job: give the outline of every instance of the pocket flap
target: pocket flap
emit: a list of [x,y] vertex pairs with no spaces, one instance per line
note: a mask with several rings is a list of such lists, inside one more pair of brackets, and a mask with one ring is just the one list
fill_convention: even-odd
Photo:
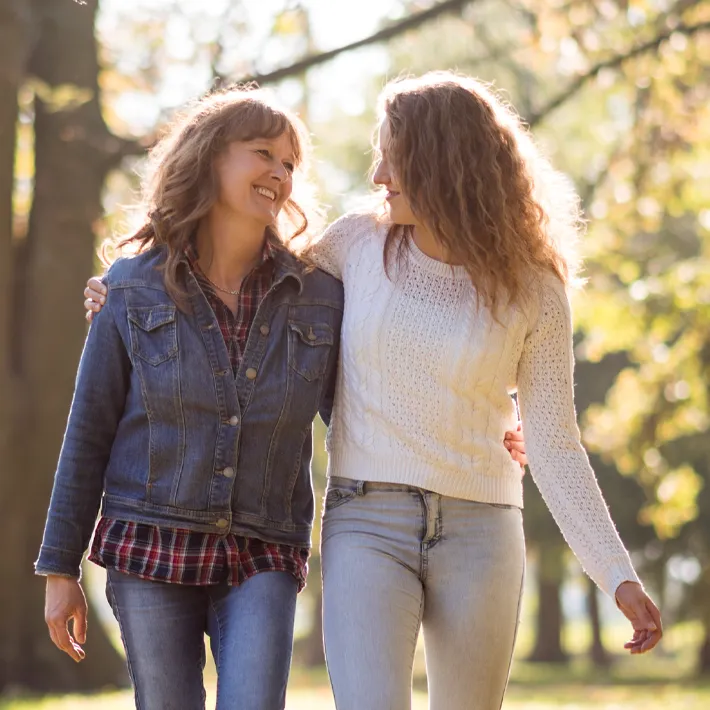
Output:
[[290,321],[289,328],[298,335],[299,339],[305,344],[310,346],[329,345],[333,345],[333,330],[328,324],[310,324]]
[[174,322],[176,317],[176,306],[167,304],[145,307],[128,307],[128,319],[143,330],[149,332],[169,323]]

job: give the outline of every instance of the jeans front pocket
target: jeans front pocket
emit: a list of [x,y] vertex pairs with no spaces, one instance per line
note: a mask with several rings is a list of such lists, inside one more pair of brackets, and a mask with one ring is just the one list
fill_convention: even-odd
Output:
[[132,353],[152,366],[156,366],[176,356],[178,351],[177,344],[176,306],[168,303],[144,307],[129,307],[127,312],[128,316]]

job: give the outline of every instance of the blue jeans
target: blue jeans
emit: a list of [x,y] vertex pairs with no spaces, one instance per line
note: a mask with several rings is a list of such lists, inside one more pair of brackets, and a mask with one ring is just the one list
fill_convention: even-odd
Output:
[[419,629],[423,627],[430,710],[500,710],[507,682],[517,628],[525,564],[525,552],[521,509],[451,498],[410,486],[367,482],[331,477],[327,491],[322,532],[323,614],[327,663],[338,710],[410,710],[412,669]]
[[208,633],[218,675],[217,694],[217,710],[281,710],[284,706],[291,658],[294,620],[298,585],[294,577],[287,572],[261,572],[237,587],[224,584],[209,586],[191,586],[150,581],[112,570],[107,570],[107,595],[120,628],[138,710],[202,710],[205,706],[203,671],[205,660],[204,633]]

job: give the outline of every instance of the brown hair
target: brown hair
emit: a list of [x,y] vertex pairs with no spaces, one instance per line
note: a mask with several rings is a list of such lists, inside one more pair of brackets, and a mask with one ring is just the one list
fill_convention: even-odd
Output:
[[[143,208],[145,212],[145,224],[134,234],[117,242],[109,240],[102,245],[100,254],[105,266],[111,263],[114,252],[140,252],[157,245],[166,245],[168,254],[164,269],[164,280],[168,292],[179,306],[186,306],[185,293],[178,280],[177,271],[184,252],[201,219],[205,217],[217,199],[219,185],[214,167],[215,158],[232,142],[277,137],[286,133],[292,144],[296,165],[295,174],[304,174],[310,145],[308,133],[301,120],[274,104],[269,95],[252,85],[231,87],[210,93],[197,101],[171,123],[162,137],[150,151],[148,177],[143,183]],[[300,201],[309,201],[309,216],[320,216],[309,193],[310,184],[303,178],[297,185],[294,179],[294,192],[282,208],[278,223],[270,230],[285,246],[298,255],[307,248],[313,228],[305,210],[296,200],[300,189]]]
[[[568,284],[578,268],[574,248],[582,226],[577,195],[566,178],[555,171],[540,154],[517,114],[481,81],[447,72],[432,72],[421,77],[394,80],[385,87],[380,98],[381,121],[387,121],[390,134],[388,156],[399,186],[417,218],[447,250],[452,261],[464,265],[481,302],[495,312],[501,303],[524,304],[532,294],[535,277],[549,271]],[[391,224],[386,237],[384,255],[386,267],[393,252],[401,257],[411,238],[412,227]]]

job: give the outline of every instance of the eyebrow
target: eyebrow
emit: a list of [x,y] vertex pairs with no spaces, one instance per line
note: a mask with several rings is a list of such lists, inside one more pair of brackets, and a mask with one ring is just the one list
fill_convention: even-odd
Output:
[[[262,137],[258,137],[247,141],[249,143],[266,143],[273,147],[275,143],[275,139]],[[286,156],[286,159],[290,159],[293,162],[297,162],[293,151]]]

